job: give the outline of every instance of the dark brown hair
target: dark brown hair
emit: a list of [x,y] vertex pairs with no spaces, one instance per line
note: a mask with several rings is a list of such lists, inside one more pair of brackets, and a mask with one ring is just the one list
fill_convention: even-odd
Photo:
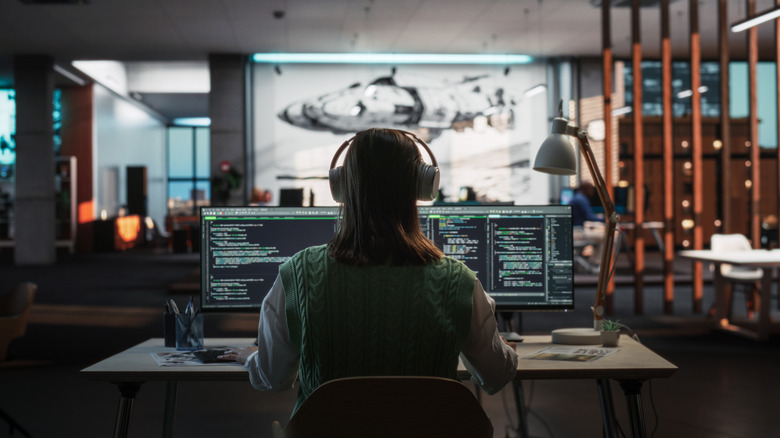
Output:
[[416,205],[417,169],[422,159],[416,144],[410,137],[397,130],[373,128],[356,134],[346,154],[342,171],[344,175],[342,189],[344,202],[341,209],[341,219],[337,233],[329,248],[329,255],[342,263],[357,266],[387,263],[394,265],[422,265],[442,259],[443,254],[421,231]]

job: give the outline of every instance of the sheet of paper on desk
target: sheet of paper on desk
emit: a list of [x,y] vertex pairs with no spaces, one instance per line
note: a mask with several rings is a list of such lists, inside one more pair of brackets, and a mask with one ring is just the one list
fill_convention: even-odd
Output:
[[[240,363],[233,361],[223,361],[219,360],[213,361],[208,360],[204,361],[198,357],[198,353],[207,352],[205,351],[176,351],[158,352],[150,353],[158,366],[198,366],[221,365],[241,365]],[[218,347],[214,349],[224,351],[227,347]]]
[[582,362],[593,361],[609,355],[619,350],[618,348],[604,348],[589,346],[552,346],[523,357],[521,359],[538,360],[552,360]]

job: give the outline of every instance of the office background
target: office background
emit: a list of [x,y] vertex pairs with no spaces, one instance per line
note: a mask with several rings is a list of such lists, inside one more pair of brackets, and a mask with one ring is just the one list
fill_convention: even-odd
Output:
[[[331,203],[310,160],[328,162],[344,135],[317,133],[278,120],[277,111],[299,98],[311,98],[391,73],[393,66],[253,64],[251,54],[273,52],[530,54],[534,62],[509,66],[395,66],[399,78],[407,71],[431,73],[433,82],[486,73],[502,78],[525,95],[517,102],[517,126],[511,134],[475,130],[447,131],[431,141],[436,153],[454,164],[453,152],[489,147],[493,156],[508,156],[509,162],[489,161],[478,164],[508,176],[497,192],[467,166],[454,166],[449,187],[471,186],[491,199],[533,203],[556,202],[561,189],[576,186],[578,179],[547,178],[513,165],[517,146],[529,145],[520,158],[533,157],[561,98],[572,120],[595,135],[604,124],[603,25],[600,1],[535,0],[507,2],[433,0],[297,1],[77,1],[60,3],[8,0],[0,12],[0,87],[15,93],[17,112],[12,117],[3,105],[1,115],[15,121],[17,162],[10,176],[0,174],[5,222],[0,224],[3,277],[10,283],[32,278],[42,284],[27,335],[11,344],[11,362],[32,360],[37,366],[2,371],[8,385],[1,404],[8,411],[27,384],[49,373],[74,393],[89,386],[74,373],[82,366],[159,333],[155,316],[163,297],[192,289],[197,247],[189,228],[196,205],[214,201],[211,179],[224,176],[224,162],[243,176],[224,203],[249,203],[254,188],[270,189],[272,206],[279,202],[281,188],[312,189],[317,205]],[[718,8],[724,5],[729,23],[775,6],[773,0],[692,2],[680,0],[669,2],[676,147],[674,232],[675,250],[693,246],[692,210],[694,170],[685,167],[694,154],[682,144],[690,139],[691,113],[691,8],[697,6],[702,61],[700,95],[705,128],[704,153],[704,209],[695,224],[714,233],[719,215],[732,214],[732,229],[761,241],[752,224],[777,214],[776,188],[777,124],[775,24],[760,25],[753,45],[745,33],[726,33],[728,49],[719,48]],[[660,413],[668,437],[675,430],[706,436],[759,436],[773,428],[769,409],[776,376],[766,371],[777,357],[776,333],[768,343],[758,344],[711,332],[707,312],[712,302],[709,271],[692,272],[688,263],[675,261],[672,305],[665,307],[661,255],[647,234],[647,253],[643,269],[645,296],[635,296],[636,272],[630,252],[622,254],[614,315],[638,328],[652,347],[682,367],[672,384],[660,390],[668,407]],[[609,47],[613,57],[611,158],[602,136],[593,135],[592,145],[613,187],[634,182],[632,26],[630,1],[612,0]],[[661,1],[643,1],[640,9],[643,111],[648,127],[660,117]],[[660,139],[647,144],[648,219],[663,219]],[[722,162],[714,141],[727,142],[718,126],[724,101],[732,118],[732,205],[722,203]],[[523,329],[542,332],[562,324],[582,325],[563,314],[525,317]],[[757,135],[751,137],[750,48],[757,50]],[[70,409],[55,424],[70,431],[82,415],[74,406],[95,406],[71,396],[55,399]],[[216,334],[241,335],[252,329],[252,321],[219,317]],[[103,320],[88,324],[71,316],[111,310],[129,325],[113,328]],[[562,387],[545,394],[552,421],[568,432],[567,419],[551,414],[571,388]],[[578,273],[579,316],[586,315],[594,278]],[[89,402],[105,397],[108,418],[114,413],[114,388],[88,388]],[[729,54],[729,100],[721,99],[719,57]],[[42,399],[29,396],[16,418],[28,425]],[[74,185],[71,181],[56,157],[77,157]],[[189,126],[176,118],[209,117],[210,126]],[[137,210],[130,181],[140,181],[142,210]],[[749,139],[759,145],[761,165],[753,167]],[[157,258],[161,271],[132,260]],[[147,215],[166,236],[148,233]],[[698,299],[693,285],[698,275],[706,284]],[[96,425],[95,437],[110,432],[109,422]],[[271,399],[270,417],[279,417],[279,399]],[[109,272],[115,283],[89,274],[94,271]],[[545,85],[541,94],[524,96],[538,84]],[[697,376],[693,370],[706,366],[711,372]],[[144,272],[162,279],[159,283],[146,280]],[[491,417],[502,417],[500,402]],[[301,165],[293,180],[284,177]],[[334,74],[319,84],[325,70]],[[66,347],[76,338],[80,348]],[[129,175],[142,168],[140,179]],[[136,215],[138,222],[121,220]]]

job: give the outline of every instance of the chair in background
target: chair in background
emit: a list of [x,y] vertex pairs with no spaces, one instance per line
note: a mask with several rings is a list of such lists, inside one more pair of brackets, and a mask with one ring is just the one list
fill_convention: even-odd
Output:
[[325,383],[318,387],[301,406],[283,430],[275,423],[274,437],[293,438],[319,436],[337,436],[341,438],[363,437],[452,437],[489,438],[493,436],[493,426],[471,390],[458,381],[435,377],[420,377],[383,376],[379,377],[357,377],[337,379]]
[[29,282],[25,282],[17,285],[13,291],[0,298],[0,362],[6,361],[8,346],[12,340],[22,336],[25,333],[29,314],[37,289],[37,285]]
[[[728,315],[730,318],[733,305],[733,292],[737,289],[733,286],[741,285],[747,288],[746,306],[749,318],[760,305],[760,298],[758,288],[763,275],[763,270],[759,268],[744,267],[727,264],[720,264],[720,273],[724,279],[729,283],[726,287],[726,303],[728,303]],[[753,249],[747,237],[741,234],[713,234],[710,242],[711,250],[715,252],[730,253],[741,251],[749,251]]]
[[[37,289],[37,285],[29,282],[25,282],[17,285],[13,291],[1,297],[0,298],[0,362],[4,362],[7,357],[7,352],[10,342],[15,339],[24,335],[26,328],[29,314]],[[0,407],[0,420],[4,420],[9,426],[9,434],[13,434],[14,430],[18,430],[23,436],[30,437],[31,435],[18,423]]]

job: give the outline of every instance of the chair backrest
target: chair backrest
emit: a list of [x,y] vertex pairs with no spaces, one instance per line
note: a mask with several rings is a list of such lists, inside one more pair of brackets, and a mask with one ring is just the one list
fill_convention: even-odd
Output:
[[[712,251],[725,253],[729,252],[748,251],[753,249],[750,242],[747,237],[741,234],[713,234],[711,238],[710,245]],[[751,272],[756,274],[756,276],[760,276],[763,271],[759,268],[747,268],[725,264],[721,264],[721,274],[725,276],[729,275],[734,271],[739,271],[742,273],[747,273]]]
[[454,380],[436,377],[383,376],[379,377],[355,377],[332,380],[318,387],[301,406],[284,429],[284,436],[290,438],[328,436],[337,436],[341,438],[361,437],[452,437],[489,438],[493,436],[493,426],[474,395],[466,386]]
[[6,359],[8,346],[12,340],[25,334],[29,314],[37,289],[37,285],[29,282],[25,282],[17,285],[13,291],[1,297],[0,298],[0,362]]

